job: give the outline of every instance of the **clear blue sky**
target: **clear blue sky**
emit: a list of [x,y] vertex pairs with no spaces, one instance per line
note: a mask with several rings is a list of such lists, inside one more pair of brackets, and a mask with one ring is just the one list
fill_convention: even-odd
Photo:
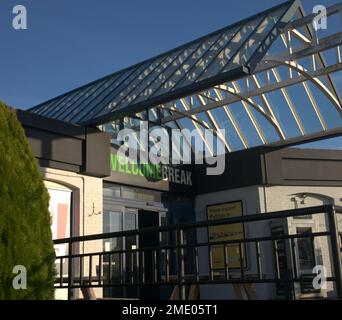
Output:
[[[25,109],[91,81],[177,46],[285,1],[283,0],[175,0],[171,1],[155,0],[9,0],[0,0],[0,99],[12,106]],[[26,5],[28,13],[28,30],[13,30],[12,25],[12,8],[18,4]],[[339,0],[301,0],[306,11],[311,12],[314,5],[321,4],[328,6]]]

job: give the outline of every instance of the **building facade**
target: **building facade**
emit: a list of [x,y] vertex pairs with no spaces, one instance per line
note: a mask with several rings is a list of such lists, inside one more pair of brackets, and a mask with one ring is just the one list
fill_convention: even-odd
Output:
[[[206,176],[205,165],[196,165],[179,168],[189,179],[175,182],[161,179],[152,179],[145,169],[130,167],[114,163],[115,149],[110,144],[110,138],[106,133],[64,123],[21,111],[16,112],[22,124],[41,169],[42,175],[50,195],[50,206],[54,239],[69,238],[72,231],[72,236],[82,236],[186,223],[207,220],[210,206],[241,203],[241,215],[265,214],[269,212],[330,204],[342,206],[342,152],[337,150],[322,150],[272,147],[260,147],[225,156],[226,169],[221,176]],[[318,232],[326,230],[328,222],[322,214],[271,220],[244,226],[243,237],[248,238],[264,236],[280,231],[285,234],[297,234],[303,232]],[[296,244],[298,272],[303,275],[310,274],[316,264],[323,264],[331,275],[331,255],[328,240],[318,238],[312,243],[306,239]],[[81,253],[135,249],[146,244],[158,246],[166,242],[163,238],[146,238],[133,236],[121,239],[95,240],[74,245],[74,252]],[[232,286],[227,284],[201,285],[200,294],[201,299],[235,299],[235,294]],[[95,288],[97,297],[137,297],[136,289],[110,288]],[[279,289],[273,284],[254,284],[257,298],[263,299],[280,298]],[[326,289],[316,292],[302,293],[300,285],[296,287],[297,298],[324,297],[334,297],[334,286],[329,283]],[[274,274],[276,266],[271,251],[271,244],[267,244],[270,248],[264,248],[262,260],[265,274]],[[246,245],[247,262],[245,273],[256,273],[255,252]],[[132,263],[118,256],[113,258],[113,273],[122,276],[122,270]],[[188,234],[188,243],[208,241],[208,230],[200,230]],[[207,252],[199,254],[200,274],[208,274],[208,256]],[[68,255],[68,244],[59,244],[55,247],[57,256]],[[152,292],[155,298],[167,298],[171,288]],[[62,267],[57,263],[56,268],[66,276],[69,272],[66,258]],[[95,259],[92,263],[92,274],[97,274],[100,261]],[[67,298],[67,291],[59,288],[56,298]],[[75,290],[73,298],[82,297],[81,292]],[[84,265],[84,274],[89,273],[88,266]]]
[[[80,289],[94,288],[96,297],[167,298],[187,295],[185,284],[187,280],[198,287],[191,287],[189,295],[195,292],[202,298],[241,298],[241,294],[268,299],[286,298],[342,297],[340,214],[336,208],[341,205],[342,150],[314,150],[290,147],[297,144],[341,135],[342,113],[339,73],[342,68],[340,29],[333,22],[323,35],[315,26],[315,15],[306,15],[299,0],[290,0],[152,58],[109,75],[17,114],[24,127],[51,196],[52,226],[59,257],[57,261],[60,288],[69,288],[67,295],[69,299],[80,297]],[[160,163],[138,159],[128,160],[118,151],[123,145],[136,152],[144,151],[156,158],[171,160],[188,152],[191,161]],[[313,287],[316,266],[326,267],[327,287]],[[213,161],[220,158],[225,170],[214,175],[206,174]],[[341,14],[342,6],[337,4],[327,8],[327,19]],[[180,131],[183,135],[175,145],[173,139]],[[71,245],[70,237],[84,237]],[[214,220],[229,219],[220,226]],[[155,231],[157,227],[168,227],[163,231]],[[77,290],[70,287],[77,281]]]

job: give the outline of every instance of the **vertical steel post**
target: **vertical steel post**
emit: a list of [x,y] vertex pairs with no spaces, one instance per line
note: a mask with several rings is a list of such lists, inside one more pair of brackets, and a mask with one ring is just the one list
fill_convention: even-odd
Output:
[[229,259],[228,248],[227,244],[224,244],[224,264],[225,280],[229,280],[230,277],[229,272]]
[[72,271],[73,273],[72,266],[72,244],[71,237],[68,244],[69,245],[68,252],[68,300],[71,300],[73,296],[73,293],[71,288],[72,282]]
[[338,299],[342,299],[342,281],[341,260],[339,238],[337,226],[335,207],[331,205],[327,211],[328,214],[329,228],[331,247],[333,267],[334,267],[334,273],[336,289],[337,297]]
[[199,262],[198,251],[198,247],[195,247],[195,278],[196,282],[199,282],[200,281],[199,272]]
[[184,243],[184,239],[183,230],[179,229],[177,229],[177,253],[178,273],[178,281],[180,297],[181,300],[185,300],[185,286],[183,285],[184,279],[184,253],[182,247],[181,247]]
[[63,258],[61,258],[59,259],[60,263],[60,272],[59,270],[60,274],[60,286],[63,287]]
[[68,270],[68,300],[71,300],[73,297],[73,289],[71,289],[71,286],[73,282],[73,273],[72,262],[73,244],[72,240],[73,234],[73,203],[72,198],[71,196],[70,215],[70,233],[68,245]]
[[80,256],[80,260],[79,271],[80,275],[79,273],[79,282],[82,287],[83,281],[83,256]]
[[262,273],[262,267],[261,258],[260,245],[259,241],[256,241],[255,244],[256,256],[257,266],[258,280],[261,280],[263,278]]

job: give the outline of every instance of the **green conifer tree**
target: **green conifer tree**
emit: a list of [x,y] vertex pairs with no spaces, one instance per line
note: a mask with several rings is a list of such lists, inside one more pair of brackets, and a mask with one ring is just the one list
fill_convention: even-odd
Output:
[[[53,287],[55,270],[54,263],[55,256],[54,252],[50,226],[50,215],[48,209],[49,196],[44,184],[37,164],[29,145],[22,127],[17,119],[16,114],[0,101],[0,299],[52,299],[54,295]],[[21,289],[17,290],[13,288],[13,279],[17,274],[12,272],[15,265],[23,265],[27,271],[27,289]]]

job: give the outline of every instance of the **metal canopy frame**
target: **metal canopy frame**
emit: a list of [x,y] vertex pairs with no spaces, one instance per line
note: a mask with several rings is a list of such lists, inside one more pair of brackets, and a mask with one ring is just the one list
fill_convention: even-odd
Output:
[[[211,155],[215,154],[214,147],[207,142],[202,129],[212,129],[228,153],[242,148],[246,149],[256,145],[266,145],[278,141],[285,141],[296,136],[306,136],[319,131],[326,132],[337,127],[342,127],[342,106],[340,93],[332,75],[342,70],[341,46],[342,40],[342,32],[336,32],[321,39],[311,24],[316,15],[305,16],[299,0],[287,2],[136,65],[86,85],[31,109],[35,113],[69,122],[88,125],[100,125],[105,130],[108,123],[120,123],[126,117],[138,118],[137,113],[154,111],[154,120],[147,117],[151,125],[165,128],[169,131],[173,126],[182,129],[186,127],[185,120],[197,131]],[[342,13],[342,2],[327,9],[328,17]],[[335,52],[334,61],[327,63],[324,58],[324,53],[329,50]],[[227,130],[225,137],[218,131],[222,127]],[[298,104],[298,94],[302,100]],[[277,49],[276,53],[271,52],[273,48]]]

